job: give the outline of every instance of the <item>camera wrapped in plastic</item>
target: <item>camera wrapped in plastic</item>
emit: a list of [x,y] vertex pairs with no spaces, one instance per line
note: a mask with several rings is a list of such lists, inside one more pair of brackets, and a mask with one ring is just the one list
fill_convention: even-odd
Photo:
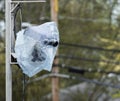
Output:
[[53,61],[58,47],[59,41],[59,34],[56,23],[54,22],[48,22],[38,26],[34,26],[27,28],[24,30],[19,31],[17,34],[17,38],[15,44],[15,56],[19,65],[23,71],[23,73],[24,73],[30,77],[31,77],[36,74],[42,70],[46,70],[50,71],[51,70]]

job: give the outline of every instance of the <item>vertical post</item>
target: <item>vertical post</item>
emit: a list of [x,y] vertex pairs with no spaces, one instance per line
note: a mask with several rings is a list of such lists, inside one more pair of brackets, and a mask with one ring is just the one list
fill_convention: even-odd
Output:
[[56,22],[58,25],[58,0],[51,0],[51,20]]
[[12,101],[12,74],[11,70],[12,72],[10,63],[11,61],[11,57],[10,59],[11,55],[11,44],[10,43],[11,39],[10,41],[11,37],[11,11],[10,13],[11,9],[11,0],[6,0],[5,6],[6,6],[5,14],[6,24],[6,101]]
[[[59,101],[59,78],[57,77],[53,77],[52,80],[52,101]],[[58,26],[58,0],[51,0],[51,20],[57,23]],[[59,68],[56,66],[57,67],[53,67],[52,72],[54,73],[58,73],[59,72]],[[58,64],[59,60],[57,58],[54,60],[54,64]],[[58,55],[58,52],[57,53]]]

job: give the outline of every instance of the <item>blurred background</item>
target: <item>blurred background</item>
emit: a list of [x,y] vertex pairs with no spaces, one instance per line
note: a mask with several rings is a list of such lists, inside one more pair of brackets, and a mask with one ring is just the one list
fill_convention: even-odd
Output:
[[[58,63],[53,65],[58,67],[61,75],[59,79],[59,101],[116,101],[120,101],[120,41],[120,0],[58,0],[58,27],[60,35],[59,54],[57,54],[56,59],[58,59]],[[43,75],[46,75],[52,72],[43,71],[31,78],[24,76],[21,70],[17,65],[12,65],[12,81],[13,89],[12,94],[13,101],[52,101],[52,81],[51,77],[44,78]],[[34,25],[39,25],[46,22],[51,21],[51,11],[50,0],[46,0],[46,3],[28,3],[22,4],[21,9],[22,13],[16,12],[16,22],[15,24],[16,28],[16,32],[20,30],[21,24],[23,28],[28,27]],[[5,5],[5,0],[0,0],[0,75],[1,73],[0,80],[0,101],[5,101]],[[33,81],[37,78],[40,78],[35,81]],[[40,79],[41,76],[44,79]],[[22,17],[22,22],[20,21]]]

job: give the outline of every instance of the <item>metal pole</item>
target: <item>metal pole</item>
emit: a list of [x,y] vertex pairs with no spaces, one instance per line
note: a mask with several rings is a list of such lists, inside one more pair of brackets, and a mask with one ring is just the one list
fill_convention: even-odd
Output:
[[26,0],[23,1],[19,0],[21,1],[17,0],[19,1],[11,1],[11,3],[35,3],[42,2],[46,2],[46,0],[30,0],[26,1],[28,0],[24,1]]
[[[52,101],[59,101],[59,78],[57,77],[53,77],[52,80]],[[51,0],[51,20],[56,22],[58,25],[58,0]],[[53,67],[52,72],[54,73],[58,73],[59,72],[59,68],[56,66],[57,67]],[[57,57],[54,61],[54,64],[58,64],[59,61]],[[58,55],[58,52],[57,53]]]
[[10,64],[11,60],[10,56],[11,58],[11,44],[10,43],[11,39],[10,41],[11,37],[11,11],[10,13],[11,9],[11,0],[6,0],[5,6],[6,6],[5,14],[6,24],[6,101],[12,101],[12,74],[11,70],[12,72]]

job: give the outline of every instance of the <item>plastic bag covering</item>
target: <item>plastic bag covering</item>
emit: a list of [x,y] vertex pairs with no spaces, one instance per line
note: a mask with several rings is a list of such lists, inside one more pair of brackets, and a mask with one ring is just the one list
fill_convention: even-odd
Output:
[[23,73],[24,73],[30,77],[31,77],[36,74],[42,70],[46,70],[50,71],[52,66],[53,60],[55,56],[59,41],[59,33],[56,24],[53,22],[49,22],[42,24],[42,25],[30,27],[17,33],[17,38],[15,44],[15,55],[17,59],[18,64],[19,64],[23,71]]

